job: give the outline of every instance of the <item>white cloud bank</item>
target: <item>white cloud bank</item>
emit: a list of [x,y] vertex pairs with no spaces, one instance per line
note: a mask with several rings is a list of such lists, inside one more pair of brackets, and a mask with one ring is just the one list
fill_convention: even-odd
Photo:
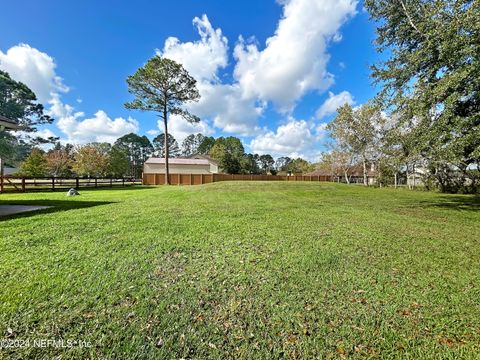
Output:
[[119,117],[112,120],[103,110],[98,110],[93,117],[84,119],[85,115],[81,112],[75,112],[74,108],[67,104],[63,104],[58,97],[54,97],[50,102],[51,106],[49,114],[57,119],[57,127],[68,137],[63,141],[79,144],[91,142],[107,142],[112,143],[118,138],[130,132],[138,132],[139,128],[138,122],[130,117],[126,119]]
[[346,104],[352,105],[356,103],[355,102],[352,95],[347,91],[343,91],[336,95],[330,91],[328,98],[319,108],[316,113],[316,118],[321,119],[335,113],[338,108]]
[[[26,44],[20,44],[10,48],[4,53],[0,50],[0,69],[9,73],[12,78],[26,84],[37,96],[40,103],[47,105],[47,113],[56,120],[55,125],[67,138],[61,139],[72,143],[101,142],[113,142],[119,137],[130,132],[137,132],[139,128],[137,121],[131,118],[126,119],[119,117],[112,120],[103,110],[98,110],[93,117],[84,119],[85,113],[76,111],[72,105],[62,103],[61,94],[70,91],[69,87],[64,84],[62,78],[55,73],[57,65],[51,56]],[[38,131],[36,135],[44,137],[56,136],[51,128],[44,128]]]
[[318,142],[322,140],[325,134],[325,125],[316,126],[313,122],[308,122],[304,120],[296,120],[291,117],[287,123],[279,126],[275,132],[269,131],[254,138],[249,145],[251,150],[255,153],[263,154],[268,153],[274,156],[304,157],[310,160],[314,160],[317,153],[315,148]]
[[[174,37],[168,38],[157,53],[181,63],[197,80],[201,97],[200,102],[188,105],[188,109],[205,120],[193,125],[172,116],[169,126],[173,135],[180,141],[189,134],[200,132],[206,135],[214,133],[213,127],[225,132],[243,136],[255,136],[250,145],[253,151],[266,152],[282,155],[313,151],[321,133],[322,125],[290,118],[286,124],[279,125],[276,130],[263,130],[258,121],[271,103],[281,112],[290,112],[305,94],[314,91],[324,92],[334,83],[334,76],[328,72],[327,66],[329,59],[328,44],[341,40],[340,27],[356,13],[357,0],[281,0],[283,14],[274,33],[262,48],[253,41],[245,41],[241,36],[233,49],[233,79],[225,82],[222,72],[228,68],[230,58],[228,40],[219,28],[214,28],[206,15],[192,21],[199,34],[199,40],[184,42]],[[98,110],[93,117],[85,118],[85,114],[62,102],[61,94],[70,90],[56,73],[56,64],[52,57],[27,45],[20,44],[0,54],[0,67],[10,73],[15,79],[23,81],[37,93],[42,102],[51,104],[50,113],[58,119],[56,124],[69,141],[75,142],[98,141],[109,141],[126,133],[139,130],[135,119],[111,118],[102,110]],[[316,113],[319,118],[327,116],[340,101],[354,102],[348,91],[336,95],[332,94]],[[156,134],[158,130],[152,129],[149,134]],[[164,130],[160,123],[159,129]]]
[[[197,84],[201,97],[199,102],[187,105],[188,109],[203,119],[210,119],[214,126],[224,131],[244,135],[252,134],[256,127],[256,120],[263,110],[261,106],[257,106],[256,101],[252,99],[246,99],[242,97],[242,91],[237,84],[222,84],[219,78],[219,72],[228,66],[228,40],[222,33],[221,29],[214,29],[207,16],[203,14],[202,18],[195,17],[193,22],[200,36],[200,40],[193,42],[180,42],[178,38],[171,37],[166,40],[162,50],[157,50],[157,54],[181,63],[198,82]],[[203,121],[196,127],[207,128],[208,124]]]
[[248,98],[257,97],[265,101],[272,101],[280,110],[290,110],[300,98],[308,92],[313,90],[324,91],[334,83],[333,75],[327,71],[327,64],[330,56],[327,51],[327,46],[330,41],[339,41],[341,37],[338,31],[345,21],[356,13],[357,0],[291,0],[282,2],[284,6],[283,17],[280,21],[274,36],[267,39],[265,48],[260,51],[255,43],[247,43],[241,38],[235,49],[234,54],[237,61],[234,74],[241,86],[244,96]]
[[[157,50],[158,54],[181,63],[198,81],[198,86],[201,98],[198,103],[189,105],[188,109],[202,118],[209,119],[213,126],[225,132],[246,136],[257,136],[253,143],[256,149],[273,147],[264,145],[280,139],[284,136],[271,137],[284,131],[282,124],[275,132],[263,133],[257,121],[264,113],[269,103],[273,103],[280,112],[291,111],[299,100],[310,91],[325,91],[334,83],[334,76],[327,71],[329,56],[327,49],[328,43],[341,40],[340,28],[350,17],[356,14],[357,0],[285,0],[280,2],[283,7],[283,15],[279,22],[274,35],[267,39],[265,46],[262,50],[254,42],[246,42],[241,36],[234,49],[233,82],[221,82],[220,72],[228,66],[228,40],[223,34],[221,29],[215,29],[206,15],[193,20],[201,39],[193,42],[182,42],[177,38],[171,37],[166,40],[162,50]],[[296,146],[292,145],[284,150],[288,151]],[[261,136],[267,136],[267,140],[261,141]],[[282,144],[275,147],[280,150]]]
[[[203,121],[196,123],[190,123],[180,116],[176,115],[171,115],[169,123],[169,132],[177,141],[180,146],[183,141],[188,135],[200,133],[206,136],[212,135],[214,131],[208,124],[207,122]],[[159,120],[157,124],[158,125],[159,133],[164,131],[164,127],[163,120]]]
[[25,84],[37,95],[39,102],[45,103],[55,94],[63,92],[68,92],[69,88],[64,84],[62,78],[56,74],[56,65],[54,60],[51,56],[32,47],[26,44],[20,44],[10,48],[4,53],[0,50],[0,69],[9,73],[12,78]]

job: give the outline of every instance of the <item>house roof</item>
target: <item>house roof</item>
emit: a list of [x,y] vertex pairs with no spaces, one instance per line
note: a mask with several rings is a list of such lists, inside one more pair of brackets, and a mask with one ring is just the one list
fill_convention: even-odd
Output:
[[[169,159],[169,164],[182,165],[208,165],[213,162],[209,160],[205,159],[199,159],[179,158],[173,158]],[[165,159],[163,158],[152,157],[148,159],[147,159],[145,163],[148,164],[165,164]]]
[[326,170],[317,170],[304,174],[306,176],[330,176],[332,175],[331,172],[330,172]]
[[[363,175],[363,166],[359,165],[356,165],[349,170],[348,173],[349,176],[360,177],[364,176]],[[304,174],[304,175],[309,176],[333,176],[332,172],[328,170],[318,169],[314,171],[309,173]],[[367,171],[367,176],[372,177],[373,177],[377,176],[377,172],[375,170],[369,169]]]
[[1,115],[0,116],[0,127],[3,127],[7,129],[17,130],[20,128],[17,123]]

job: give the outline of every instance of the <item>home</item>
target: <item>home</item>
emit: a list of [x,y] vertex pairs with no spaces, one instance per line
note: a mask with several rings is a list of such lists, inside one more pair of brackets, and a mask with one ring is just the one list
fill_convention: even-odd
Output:
[[[333,181],[338,182],[345,182],[345,174],[339,169],[334,173],[333,171],[324,169],[318,169],[312,172],[303,175],[310,176],[326,176],[330,177]],[[347,174],[349,183],[363,184],[364,180],[363,169],[363,164],[357,164],[348,169]],[[368,185],[376,185],[377,181],[378,174],[373,163],[372,163],[367,171],[367,179]]]
[[7,118],[1,115],[0,116],[0,131],[7,129],[8,130],[17,130],[20,128],[18,124],[14,121]]
[[[7,118],[1,115],[0,116],[0,131],[9,130],[19,130],[20,128],[18,124],[14,121]],[[4,169],[4,163],[0,155],[0,177],[2,177],[8,174],[5,174]],[[0,191],[3,191],[3,179],[2,182],[0,186]]]
[[[219,173],[219,167],[217,162],[210,158],[204,157],[200,158],[173,158],[169,159],[169,173],[174,174],[215,174]],[[150,157],[144,164],[144,174],[165,174],[165,158]]]

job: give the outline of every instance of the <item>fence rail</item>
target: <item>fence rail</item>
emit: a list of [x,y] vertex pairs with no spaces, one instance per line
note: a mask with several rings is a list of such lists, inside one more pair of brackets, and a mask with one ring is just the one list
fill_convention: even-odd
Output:
[[49,191],[66,190],[73,188],[79,189],[82,188],[87,188],[122,187],[142,184],[142,179],[122,178],[59,178],[53,177],[33,178],[23,177],[5,176],[0,178],[0,193],[9,192]]
[[[332,181],[331,176],[316,176],[294,175],[290,176],[270,175],[227,174],[170,174],[169,178],[171,185],[197,185],[223,181],[308,181],[325,182]],[[149,174],[143,173],[143,185],[165,185],[165,174]]]

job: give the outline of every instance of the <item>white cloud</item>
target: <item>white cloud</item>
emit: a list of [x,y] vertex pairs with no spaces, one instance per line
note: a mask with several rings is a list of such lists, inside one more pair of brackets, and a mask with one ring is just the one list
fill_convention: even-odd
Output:
[[221,29],[214,29],[211,24],[207,16],[203,14],[202,18],[194,17],[193,24],[195,25],[200,36],[200,40],[195,42],[189,42],[181,43],[179,39],[174,37],[169,37],[165,42],[163,50],[157,50],[158,54],[173,60],[179,62],[199,81],[204,80],[212,81],[217,79],[217,74],[218,70],[227,66],[228,62],[228,39],[222,35]]
[[83,119],[86,115],[81,112],[75,112],[74,108],[67,104],[63,104],[57,95],[50,102],[51,106],[49,114],[57,119],[57,127],[68,137],[64,141],[77,144],[81,143],[96,142],[107,142],[112,143],[118,138],[128,133],[134,132],[138,132],[139,128],[138,122],[134,119],[130,118],[126,119],[119,117],[112,120],[103,110],[98,110],[92,118]]
[[[242,91],[237,84],[222,84],[217,73],[228,65],[228,40],[222,34],[221,29],[214,29],[207,16],[203,14],[201,18],[196,17],[193,21],[201,38],[197,41],[181,43],[179,39],[171,37],[166,40],[162,50],[157,50],[157,54],[171,59],[181,63],[198,82],[197,84],[201,97],[198,103],[192,103],[186,106],[194,114],[202,118],[210,119],[214,126],[228,132],[237,133],[243,135],[249,135],[254,133],[258,116],[262,114],[263,108],[257,105],[255,99],[242,99]],[[177,136],[182,138],[187,128],[184,122],[176,125],[172,120],[172,127],[178,126]]]
[[[172,115],[170,118],[168,126],[169,126],[169,133],[174,136],[180,146],[183,141],[188,135],[200,133],[206,136],[212,135],[214,131],[205,121],[201,121],[197,123],[190,123],[180,116],[176,115]],[[160,132],[164,133],[164,127],[163,120],[159,120],[157,124]]]
[[10,48],[4,53],[0,50],[0,69],[9,73],[12,78],[18,81],[25,83],[37,96],[40,103],[45,103],[51,99],[53,94],[57,94],[63,92],[68,92],[69,88],[64,84],[62,78],[56,74],[56,65],[54,60],[51,56],[32,47],[26,44],[20,44]]
[[251,141],[250,147],[253,152],[261,154],[269,153],[275,156],[293,156],[298,155],[299,152],[312,152],[318,139],[312,130],[313,125],[303,120],[298,121],[294,119],[290,119],[287,123],[279,126],[276,131],[277,132],[270,131],[258,136]]
[[316,118],[320,119],[335,113],[338,108],[346,104],[352,105],[356,103],[355,102],[352,95],[347,91],[343,91],[336,95],[330,91],[328,98],[319,108],[316,113]]
[[[64,141],[75,143],[84,143],[93,141],[102,142],[113,142],[119,137],[130,132],[137,132],[139,128],[137,121],[131,118],[126,119],[119,117],[112,120],[104,111],[98,110],[92,118],[84,119],[85,114],[76,110],[73,106],[63,103],[60,94],[70,91],[68,87],[64,84],[62,78],[56,74],[56,63],[52,57],[27,44],[20,44],[10,48],[4,53],[0,50],[0,69],[9,73],[12,78],[26,84],[37,96],[39,102],[51,106],[46,112],[56,120],[55,124],[67,137]],[[46,138],[56,135],[51,129],[44,128],[31,136],[39,136]],[[77,102],[82,103],[81,99],[77,97]]]
[[234,82],[222,82],[218,73],[228,65],[228,41],[220,29],[214,29],[206,15],[192,20],[201,38],[195,42],[182,42],[177,38],[171,37],[166,40],[162,50],[157,50],[157,54],[174,60],[182,64],[196,79],[201,98],[198,103],[187,105],[188,109],[202,118],[210,120],[213,125],[225,132],[234,133],[244,136],[257,135],[260,131],[258,120],[268,106],[268,101],[273,101],[280,110],[291,110],[294,105],[303,95],[312,90],[326,90],[333,82],[333,75],[329,74],[326,68],[329,57],[327,50],[328,43],[341,40],[340,27],[350,17],[356,13],[357,0],[284,0],[279,2],[284,8],[283,16],[274,35],[267,40],[265,49],[261,50],[253,43],[246,43],[241,37],[234,50]]
[[147,133],[147,134],[152,136],[156,136],[161,133],[160,132],[158,129],[150,129],[152,130],[148,130]]
[[241,86],[244,96],[248,98],[257,97],[266,101],[273,101],[280,110],[290,110],[301,97],[309,91],[316,90],[322,91],[333,85],[333,75],[328,72],[326,67],[329,57],[327,46],[330,41],[339,41],[341,37],[339,30],[341,26],[348,18],[356,13],[357,0],[289,0],[280,2],[284,5],[283,17],[279,22],[275,35],[267,39],[265,48],[260,51],[255,43],[247,43],[241,38],[234,51],[234,55],[237,62],[234,74]]
[[230,85],[228,84],[222,84],[200,83],[198,87],[202,97],[199,102],[190,106],[191,111],[201,117],[206,117],[211,118],[214,126],[221,129],[226,132],[235,133],[242,135],[251,135],[258,132],[257,120],[262,114],[265,108],[261,104],[257,104],[251,100],[242,98],[241,90],[237,84]]

